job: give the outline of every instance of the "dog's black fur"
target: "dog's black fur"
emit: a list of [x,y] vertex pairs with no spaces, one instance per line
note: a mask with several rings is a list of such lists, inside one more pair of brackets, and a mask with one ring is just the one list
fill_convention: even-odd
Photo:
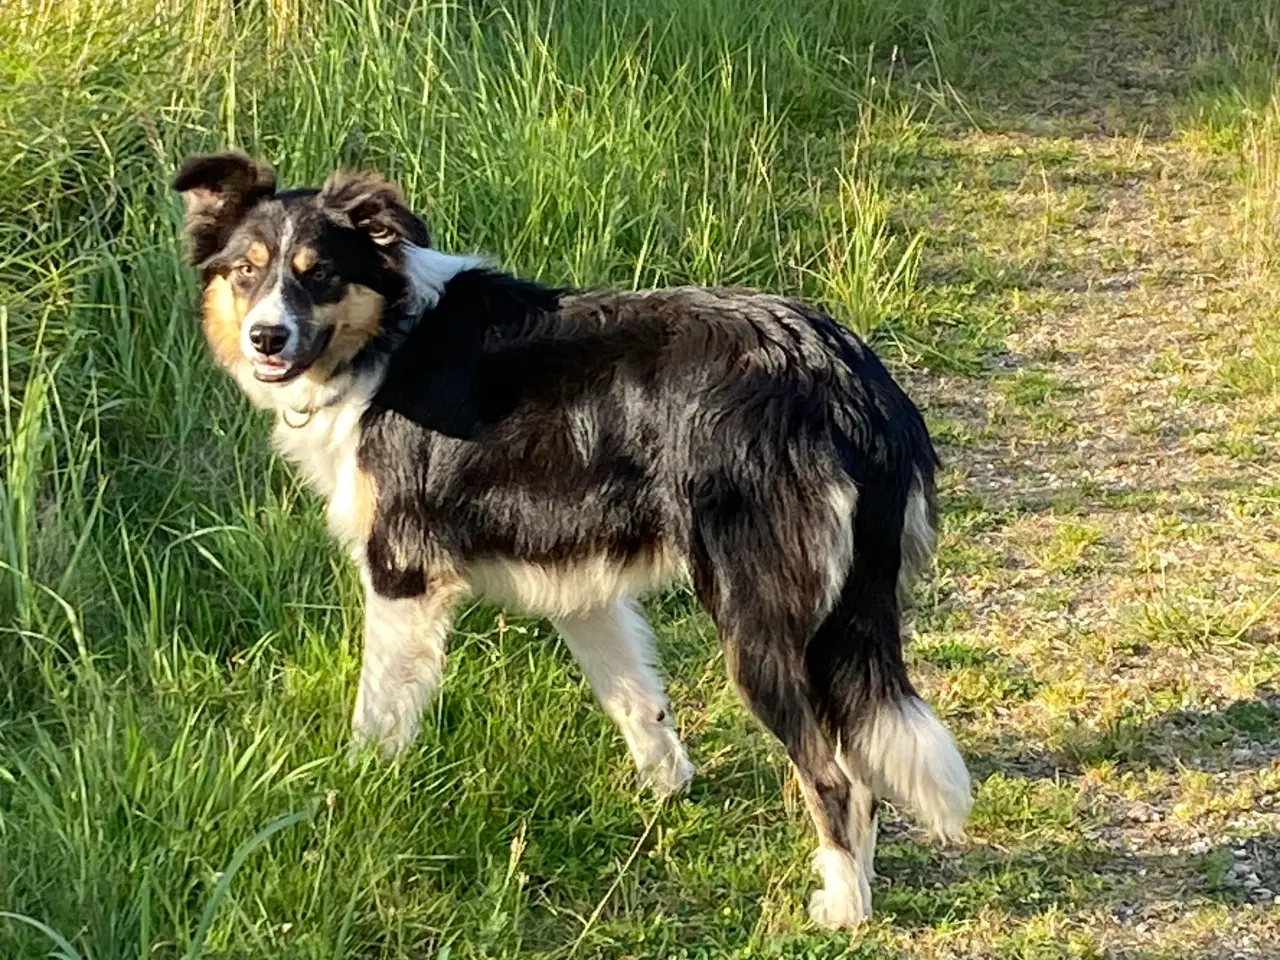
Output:
[[[227,155],[196,160],[177,188],[233,199],[188,215],[193,248],[209,285],[229,272],[245,244],[290,234],[328,256],[329,300],[287,292],[306,277],[280,280],[292,322],[311,338],[306,303],[341,303],[349,287],[373,289],[383,304],[378,324],[353,354],[325,365],[307,404],[273,399],[272,384],[243,384],[260,404],[311,419],[355,403],[355,468],[370,501],[346,529],[377,609],[422,610],[435,591],[481,592],[564,620],[602,607],[683,570],[720,631],[729,670],[749,706],[788,748],[825,849],[856,859],[869,878],[866,833],[874,816],[874,792],[911,802],[942,835],[958,834],[968,809],[967,778],[950,739],[917,697],[904,667],[900,629],[903,568],[922,564],[931,548],[937,457],[918,411],[865,343],[825,313],[798,301],[742,290],[687,288],[634,292],[554,290],[475,263],[450,261],[434,290],[406,299],[428,230],[377,180],[346,179],[335,188],[277,194],[263,167]],[[825,922],[850,923],[870,910],[830,902],[851,897],[842,867],[823,862],[827,901],[813,910]],[[315,451],[303,454],[286,418],[282,444],[316,474]],[[335,215],[337,195],[366,204],[357,216]],[[272,262],[287,274],[291,250],[270,248]],[[341,478],[320,490],[338,500]]]

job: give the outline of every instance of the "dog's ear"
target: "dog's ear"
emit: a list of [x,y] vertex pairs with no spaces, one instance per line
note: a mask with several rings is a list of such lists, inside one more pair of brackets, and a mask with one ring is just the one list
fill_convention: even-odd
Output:
[[320,198],[322,209],[335,223],[365,231],[377,246],[387,247],[406,241],[420,247],[430,246],[429,231],[425,223],[406,206],[398,189],[376,173],[339,173],[332,174],[321,189]]
[[261,200],[274,195],[276,181],[273,169],[238,152],[189,157],[173,181],[173,189],[183,194],[186,204],[185,228],[190,244],[190,262],[197,267],[222,248],[230,234],[248,210]]

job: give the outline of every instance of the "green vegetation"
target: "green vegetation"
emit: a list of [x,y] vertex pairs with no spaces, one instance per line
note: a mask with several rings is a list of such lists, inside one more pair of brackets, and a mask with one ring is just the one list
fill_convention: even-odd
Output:
[[[1280,891],[1280,810],[1276,401],[1279,397],[1280,3],[1275,0],[925,0],[510,2],[227,0],[10,0],[0,20],[0,905],[0,956],[396,958],[1210,957],[1280,943],[1280,913],[1259,890]],[[195,284],[177,258],[178,203],[166,183],[183,155],[233,143],[266,156],[288,182],[316,181],[337,164],[374,166],[401,182],[445,249],[486,251],[508,267],[558,283],[743,283],[812,297],[869,335],[922,404],[945,451],[944,538],[935,576],[921,587],[912,655],[922,687],[957,733],[980,783],[970,842],[940,851],[890,811],[883,828],[874,920],[862,936],[820,934],[807,924],[809,827],[777,746],[744,713],[724,678],[711,625],[683,589],[650,599],[681,728],[700,771],[689,797],[663,807],[639,798],[626,750],[546,624],[476,606],[457,624],[445,693],[415,750],[394,766],[342,762],[358,656],[358,590],[311,497],[266,446],[266,426],[207,360],[194,320]]]

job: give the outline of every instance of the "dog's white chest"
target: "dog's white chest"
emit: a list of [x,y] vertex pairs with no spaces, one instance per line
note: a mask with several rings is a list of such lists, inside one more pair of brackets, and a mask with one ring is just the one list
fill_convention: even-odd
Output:
[[361,417],[368,404],[363,401],[350,400],[315,412],[303,423],[293,427],[283,415],[278,421],[274,436],[278,449],[296,463],[311,486],[328,500],[327,518],[331,533],[348,540],[364,535],[364,522],[368,515],[368,505],[361,501],[362,494],[357,454],[361,430]]

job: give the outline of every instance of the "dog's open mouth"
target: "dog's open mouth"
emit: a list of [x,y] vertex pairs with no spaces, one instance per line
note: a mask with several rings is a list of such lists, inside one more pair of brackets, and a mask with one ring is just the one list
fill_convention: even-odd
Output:
[[302,371],[302,367],[295,362],[274,357],[255,357],[252,361],[254,377],[258,380],[264,382],[278,382],[292,378]]
[[278,383],[290,380],[305,372],[326,349],[332,336],[333,328],[326,328],[322,333],[313,339],[312,346],[306,354],[289,359],[276,356],[257,355],[251,358],[254,376],[258,381],[268,383]]

